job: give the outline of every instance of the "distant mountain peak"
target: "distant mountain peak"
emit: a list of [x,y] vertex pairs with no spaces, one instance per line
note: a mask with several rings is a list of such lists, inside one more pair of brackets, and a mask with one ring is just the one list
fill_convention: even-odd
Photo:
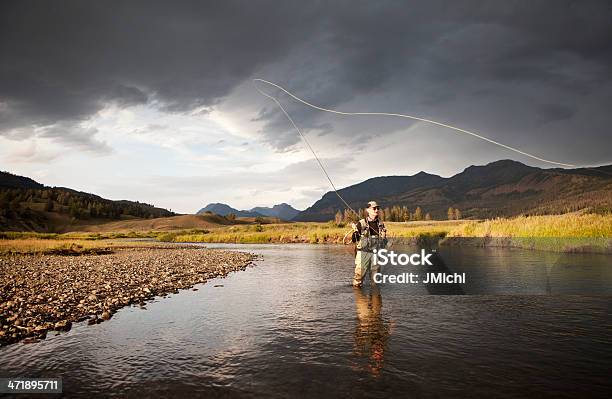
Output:
[[290,220],[297,215],[300,211],[285,203],[278,204],[271,207],[256,207],[249,210],[239,210],[223,203],[210,203],[196,213],[201,214],[207,212],[211,212],[220,215],[225,216],[229,214],[234,214],[238,217],[261,217],[266,216],[279,218],[285,220]]
[[256,207],[251,209],[251,211],[263,214],[267,216],[273,217],[277,217],[284,220],[292,220],[300,212],[287,203],[283,203],[272,206],[271,208],[267,207]]
[[261,217],[265,215],[249,211],[241,211],[234,208],[226,204],[222,203],[210,203],[196,213],[197,214],[203,214],[207,212],[211,212],[222,216],[226,216],[230,214],[234,214],[238,217]]
[[414,177],[425,178],[434,177],[440,177],[440,176],[433,174],[428,173],[424,171],[421,171],[411,176]]

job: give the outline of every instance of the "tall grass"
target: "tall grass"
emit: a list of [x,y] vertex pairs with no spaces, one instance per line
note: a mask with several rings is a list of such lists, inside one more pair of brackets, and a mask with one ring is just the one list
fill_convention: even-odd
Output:
[[451,231],[441,243],[445,245],[511,247],[561,252],[587,252],[612,253],[612,214],[596,214],[574,213],[571,214],[540,216],[518,217],[510,219],[498,219],[467,223]]
[[[565,251],[581,250],[612,251],[612,215],[573,213],[572,214],[522,217],[476,221],[454,221],[386,222],[389,238],[408,239],[418,242],[436,242],[444,237],[447,244],[454,242],[460,245],[490,245]],[[159,232],[154,231],[119,233],[114,232],[100,233],[68,233],[64,234],[19,232],[0,232],[0,253],[14,252],[19,253],[35,253],[52,251],[74,244],[84,249],[126,245],[125,241],[112,243],[112,239],[131,238],[154,238],[158,241],[167,242],[253,243],[310,243],[314,244],[329,243],[341,243],[350,227],[343,224],[302,222],[298,223],[236,225],[207,229],[195,229]]]
[[448,236],[453,237],[571,237],[594,238],[612,238],[612,215],[588,214],[573,213],[573,214],[519,217],[508,219],[497,219],[466,223],[457,227],[449,232]]
[[10,240],[0,240],[0,254],[37,254],[66,253],[75,254],[97,252],[101,250],[105,250],[116,244],[104,241],[76,240],[56,240],[32,238],[21,238]]
[[99,240],[125,238],[155,238],[158,233],[154,232],[138,232],[132,231],[130,232],[108,232],[100,233],[78,232],[65,233],[61,234],[55,233],[20,232],[0,232],[0,240],[31,239],[40,239],[63,240],[70,239],[75,240]]
[[[289,223],[279,224],[235,226],[212,229],[206,233],[176,232],[159,234],[157,239],[161,241],[180,242],[240,243],[310,243],[314,244],[327,243],[342,243],[343,238],[351,229],[343,224],[339,225],[333,222],[323,223],[305,222],[301,223]],[[389,237],[402,238],[417,238],[425,235],[442,237],[455,226],[466,222],[449,221],[433,222],[386,223]],[[349,234],[347,240],[351,239]]]
[[[435,243],[444,238],[446,244],[489,246],[505,246],[565,252],[579,251],[590,252],[612,252],[612,215],[582,214],[574,214],[523,217],[477,221],[436,221],[400,223],[396,222],[386,222],[389,238],[410,240],[419,243]],[[342,243],[343,238],[351,227],[329,223],[301,223],[273,224],[262,226],[246,225],[213,229],[205,234],[180,232],[168,233],[158,236],[158,240],[177,242],[244,243],[310,243],[314,244],[327,243]]]
[[147,247],[160,247],[164,245],[156,242],[127,242],[110,239],[94,240],[64,239],[54,239],[56,240],[30,238],[28,239],[0,240],[0,255],[15,254],[58,254],[67,255],[96,254],[109,253],[116,249],[122,248]]

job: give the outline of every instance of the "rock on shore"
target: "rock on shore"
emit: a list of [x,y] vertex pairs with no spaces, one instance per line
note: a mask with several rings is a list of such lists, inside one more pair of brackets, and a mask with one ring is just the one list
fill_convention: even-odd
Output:
[[117,309],[133,303],[143,304],[145,300],[204,282],[211,278],[225,276],[231,272],[245,269],[253,259],[252,255],[245,253],[195,248],[143,248],[123,249],[108,255],[60,256],[56,255],[0,255],[0,346],[26,338],[30,341],[45,338],[48,330],[69,330],[73,322],[88,320],[90,325],[110,318]]

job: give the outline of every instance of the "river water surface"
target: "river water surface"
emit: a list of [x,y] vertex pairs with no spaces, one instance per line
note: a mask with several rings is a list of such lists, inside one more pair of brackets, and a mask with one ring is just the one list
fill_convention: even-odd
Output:
[[[371,397],[396,396],[420,398],[439,397],[609,397],[612,381],[612,266],[607,255],[561,254],[522,250],[471,248],[446,248],[437,251],[433,267],[398,266],[385,268],[384,273],[418,272],[423,278],[426,271],[466,274],[466,284],[389,284],[353,289],[349,284],[352,273],[352,252],[341,246],[294,245],[206,245],[261,254],[254,267],[197,286],[197,291],[188,290],[147,303],[147,311],[134,306],[118,311],[110,321],[91,326],[79,323],[70,331],[34,344],[15,344],[0,349],[0,377],[63,377],[64,396],[100,395],[126,397],[263,397]],[[409,253],[417,249],[402,248]]]

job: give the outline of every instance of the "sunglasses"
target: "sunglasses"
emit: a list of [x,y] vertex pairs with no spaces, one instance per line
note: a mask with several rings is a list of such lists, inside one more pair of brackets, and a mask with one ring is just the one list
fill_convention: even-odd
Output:
[[378,210],[381,208],[379,206],[375,206],[375,207],[370,208],[374,210]]

